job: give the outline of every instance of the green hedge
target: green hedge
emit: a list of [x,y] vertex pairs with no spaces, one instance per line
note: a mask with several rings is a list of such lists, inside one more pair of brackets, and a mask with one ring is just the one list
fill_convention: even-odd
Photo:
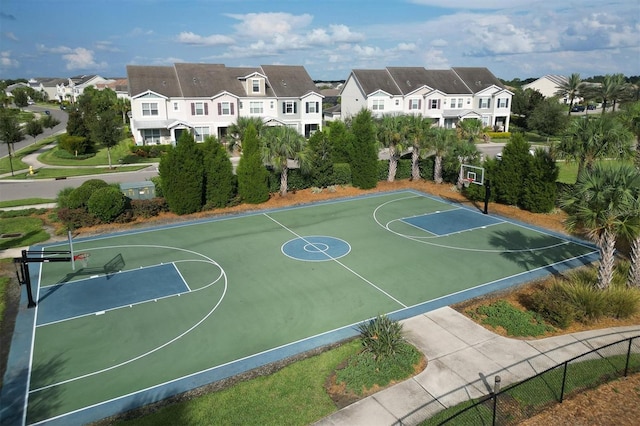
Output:
[[486,135],[491,139],[510,139],[511,137],[511,132],[485,132]]

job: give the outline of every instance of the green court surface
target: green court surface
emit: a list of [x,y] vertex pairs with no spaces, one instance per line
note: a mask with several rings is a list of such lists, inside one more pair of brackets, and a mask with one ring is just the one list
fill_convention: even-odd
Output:
[[[72,424],[95,420],[356,334],[356,324],[383,313],[403,318],[597,259],[597,251],[588,244],[491,215],[486,215],[413,191],[402,191],[134,231],[74,241],[73,252],[91,254],[86,266],[76,262],[75,272],[69,263],[44,263],[30,267],[39,305],[20,314],[33,317],[25,333],[32,362],[22,377],[24,390],[3,391],[3,402],[13,406],[4,416],[22,416],[25,423]],[[69,245],[49,245],[44,250],[65,250]]]

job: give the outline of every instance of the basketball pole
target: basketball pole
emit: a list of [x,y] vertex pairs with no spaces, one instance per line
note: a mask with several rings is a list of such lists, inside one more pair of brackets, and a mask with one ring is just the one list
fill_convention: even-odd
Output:
[[69,251],[71,259],[72,269],[74,272],[75,270],[75,258],[73,249],[72,236],[71,230],[69,228],[68,233]]
[[483,214],[488,214],[488,205],[491,194],[490,182],[488,178],[486,181],[485,188],[484,208]]

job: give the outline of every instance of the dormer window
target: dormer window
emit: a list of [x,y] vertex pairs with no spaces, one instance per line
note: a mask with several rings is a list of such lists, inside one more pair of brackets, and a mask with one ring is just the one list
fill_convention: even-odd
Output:
[[252,79],[252,93],[259,93],[260,91],[260,80],[258,79]]

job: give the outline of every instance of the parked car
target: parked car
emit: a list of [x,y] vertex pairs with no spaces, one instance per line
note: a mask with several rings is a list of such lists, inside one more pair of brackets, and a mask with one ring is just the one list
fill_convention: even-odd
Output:
[[587,106],[587,110],[596,110],[596,105],[591,104]]
[[584,105],[575,105],[571,108],[571,112],[584,112],[586,108]]
[[51,114],[49,110],[45,110],[44,113],[46,115],[50,115]]

